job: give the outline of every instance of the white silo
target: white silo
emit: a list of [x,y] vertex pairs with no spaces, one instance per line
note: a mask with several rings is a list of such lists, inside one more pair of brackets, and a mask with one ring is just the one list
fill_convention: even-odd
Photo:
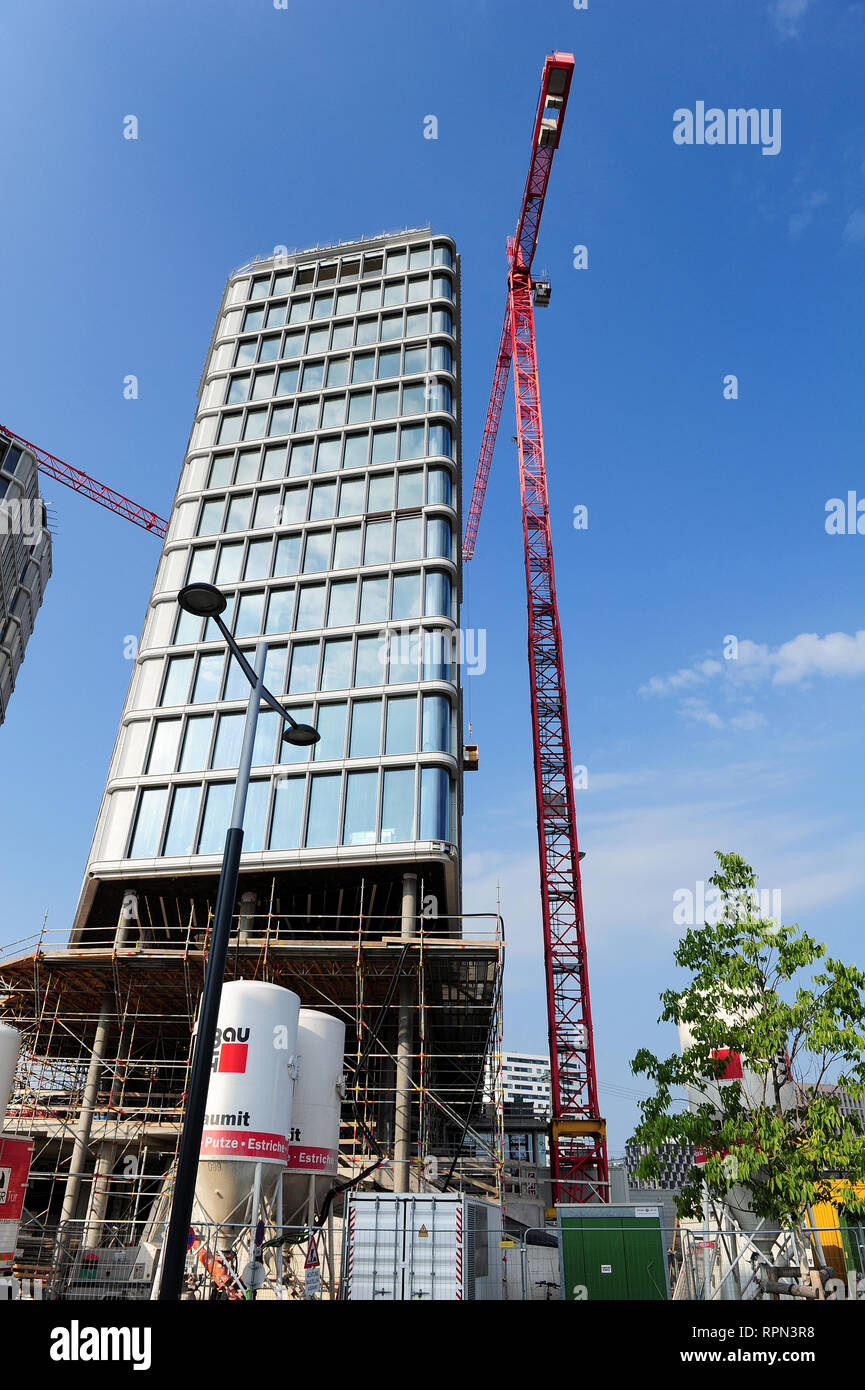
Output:
[[[726,1076],[706,1080],[700,1088],[686,1086],[690,1108],[695,1109],[701,1104],[710,1104],[720,1114],[722,1110],[721,1093],[732,1085],[739,1088],[745,1108],[766,1105],[773,1108],[776,1102],[775,1078],[770,1067],[758,1073],[744,1066],[737,1052],[729,1051],[726,1055]],[[761,1219],[753,1210],[750,1203],[751,1191],[745,1183],[736,1183],[726,1192],[724,1206],[743,1231],[748,1232],[768,1258],[775,1243],[774,1234],[760,1232]],[[796,1087],[779,1058],[777,1099],[783,1112],[796,1105]],[[679,1023],[680,1045],[683,1053],[695,1043],[689,1024]],[[720,1014],[721,1019],[732,1022],[732,1015]],[[741,1023],[748,1014],[739,1014],[737,1021]],[[719,1052],[719,1061],[725,1057]]]
[[21,1038],[19,1031],[10,1025],[0,1022],[0,1131],[4,1125],[4,1118],[10,1103],[14,1081]]
[[[261,1202],[268,1206],[287,1159],[296,1061],[299,997],[291,991],[272,983],[236,980],[223,986],[207,1101],[196,1189],[196,1201],[201,1219],[224,1226],[239,1226],[258,1217],[249,1207],[257,1190]],[[225,1245],[225,1231],[219,1243]]]
[[[329,1187],[338,1170],[341,1105],[345,1095],[344,1076],[345,1025],[340,1020],[320,1011],[301,1007],[299,1015],[297,1048],[298,1062],[286,1172],[284,1179],[284,1216],[287,1224],[301,1224],[305,1221],[310,1197],[323,1187]],[[311,1188],[310,1178],[320,1180]]]

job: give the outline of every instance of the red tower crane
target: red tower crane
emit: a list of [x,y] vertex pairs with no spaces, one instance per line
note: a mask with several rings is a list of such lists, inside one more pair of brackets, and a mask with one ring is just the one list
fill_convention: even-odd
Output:
[[18,442],[35,455],[39,470],[103,506],[162,538],[166,535],[167,524],[164,519],[104,484],[98,482],[83,472],[62,461],[4,426],[0,426],[0,433]]
[[505,315],[463,546],[464,560],[471,560],[510,369],[513,363],[528,610],[528,644],[552,1093],[551,1156],[555,1201],[579,1203],[609,1199],[605,1122],[599,1115],[561,635],[556,595],[545,465],[533,307],[549,303],[550,284],[532,280],[531,268],[554,153],[558,145],[574,67],[574,55],[556,52],[546,58],[533,134],[529,170],[514,236],[507,241],[508,276]]

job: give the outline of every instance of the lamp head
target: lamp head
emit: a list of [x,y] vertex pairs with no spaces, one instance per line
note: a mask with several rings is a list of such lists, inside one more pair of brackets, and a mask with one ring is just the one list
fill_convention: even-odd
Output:
[[293,745],[304,746],[312,745],[320,741],[321,735],[315,728],[306,724],[295,724],[288,727],[283,734],[283,740]]
[[226,609],[227,599],[218,588],[208,583],[196,582],[186,586],[178,593],[178,602],[184,610],[196,616],[202,617],[212,617],[220,615]]

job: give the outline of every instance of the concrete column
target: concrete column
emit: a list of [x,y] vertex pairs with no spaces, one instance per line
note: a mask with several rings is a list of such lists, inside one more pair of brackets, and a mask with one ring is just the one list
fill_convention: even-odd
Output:
[[[410,977],[401,981],[399,988],[399,999],[394,1126],[394,1172],[393,1191],[407,1193],[410,1189],[411,1079],[414,1029],[413,1025],[414,983]],[[401,937],[405,940],[414,938],[417,928],[417,874],[408,873],[403,876],[403,891],[401,921]]]
[[58,1232],[58,1244],[63,1229],[74,1217],[78,1201],[83,1167],[89,1144],[92,1121],[101,1079],[111,1020],[113,1000],[111,991],[107,988],[102,1000],[79,1116],[75,1129],[75,1137]]
[[95,1248],[100,1244],[110,1191],[111,1180],[117,1147],[113,1141],[104,1141],[100,1146],[95,1165],[87,1216],[87,1224],[84,1231],[83,1244],[88,1248]]

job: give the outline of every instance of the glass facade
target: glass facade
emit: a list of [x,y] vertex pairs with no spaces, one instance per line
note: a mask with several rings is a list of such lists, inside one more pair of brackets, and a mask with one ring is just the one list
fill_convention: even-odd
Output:
[[281,721],[270,711],[259,715],[243,853],[322,862],[332,856],[419,857],[459,843],[458,666],[454,658],[459,591],[457,262],[451,242],[420,231],[261,263],[228,281],[202,382],[198,408],[153,592],[90,861],[98,864],[220,855],[227,826],[249,687],[212,624],[180,611],[176,593],[188,581],[215,582],[229,599],[224,617],[250,662],[261,638],[269,644],[265,681],[299,722],[313,722],[322,738],[314,748],[295,748],[281,741]]

